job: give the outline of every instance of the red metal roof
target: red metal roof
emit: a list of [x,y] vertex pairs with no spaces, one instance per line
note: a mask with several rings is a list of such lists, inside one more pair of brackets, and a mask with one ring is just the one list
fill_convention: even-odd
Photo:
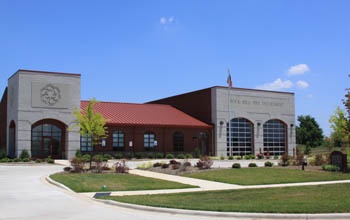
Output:
[[[171,127],[195,127],[210,128],[211,126],[169,105],[159,104],[138,104],[130,103],[108,102],[97,102],[95,105],[95,111],[101,113],[107,121],[107,124],[124,125],[154,126]],[[82,110],[86,108],[89,102],[90,101],[81,101],[81,108]]]

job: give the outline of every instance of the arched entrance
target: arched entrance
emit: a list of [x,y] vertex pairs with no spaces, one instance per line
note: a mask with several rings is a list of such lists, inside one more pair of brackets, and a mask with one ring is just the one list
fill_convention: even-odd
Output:
[[15,139],[16,141],[16,126],[14,121],[13,120],[10,122],[9,131],[9,137],[8,141],[9,151],[8,153],[9,157],[13,158],[16,157],[16,147],[15,143],[16,145]]
[[32,125],[32,132],[31,149],[31,153],[32,157],[37,158],[46,158],[50,156],[55,159],[65,159],[65,143],[66,125],[59,121],[52,119],[45,119],[40,121],[39,121]]

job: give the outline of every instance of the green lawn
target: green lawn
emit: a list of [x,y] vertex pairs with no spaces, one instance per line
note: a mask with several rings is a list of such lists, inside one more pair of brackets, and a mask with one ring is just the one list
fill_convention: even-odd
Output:
[[335,184],[333,185],[307,186],[299,187],[272,188],[262,189],[236,190],[203,192],[187,193],[160,195],[127,196],[117,197],[106,197],[103,199],[111,199],[116,201],[150,206],[174,208],[184,209],[229,212],[246,212],[269,213],[350,213],[350,184]]
[[105,174],[107,173],[99,174],[72,174],[60,173],[58,174],[54,174],[49,177],[54,180],[63,184],[71,189],[76,192],[97,192],[102,191],[102,186],[105,185],[107,191],[122,191],[145,190],[170,189],[194,188],[197,186],[193,186],[174,182],[161,180],[150,178],[129,174]]
[[185,174],[182,176],[214,181],[234,184],[245,185],[251,185],[274,184],[284,183],[307,182],[323,181],[342,180],[350,180],[350,174],[345,174],[337,172],[328,172],[306,171],[284,168],[242,168],[240,169],[231,169],[211,170],[195,173]]

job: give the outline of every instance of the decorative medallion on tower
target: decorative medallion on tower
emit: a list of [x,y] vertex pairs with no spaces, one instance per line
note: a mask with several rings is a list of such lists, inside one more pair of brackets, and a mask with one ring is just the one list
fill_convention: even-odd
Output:
[[61,98],[61,92],[59,88],[51,84],[48,84],[42,88],[40,92],[41,96],[41,101],[46,104],[50,106],[54,106]]

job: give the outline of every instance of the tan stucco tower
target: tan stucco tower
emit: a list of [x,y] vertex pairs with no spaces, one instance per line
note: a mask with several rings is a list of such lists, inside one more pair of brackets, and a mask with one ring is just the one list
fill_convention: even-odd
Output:
[[8,79],[7,100],[7,137],[8,155],[14,157],[18,156],[25,148],[30,153],[32,157],[44,158],[49,156],[59,159],[72,158],[77,149],[79,149],[80,142],[79,127],[72,129],[71,126],[75,119],[72,113],[76,108],[80,110],[80,74],[74,74],[23,70],[19,70]]

